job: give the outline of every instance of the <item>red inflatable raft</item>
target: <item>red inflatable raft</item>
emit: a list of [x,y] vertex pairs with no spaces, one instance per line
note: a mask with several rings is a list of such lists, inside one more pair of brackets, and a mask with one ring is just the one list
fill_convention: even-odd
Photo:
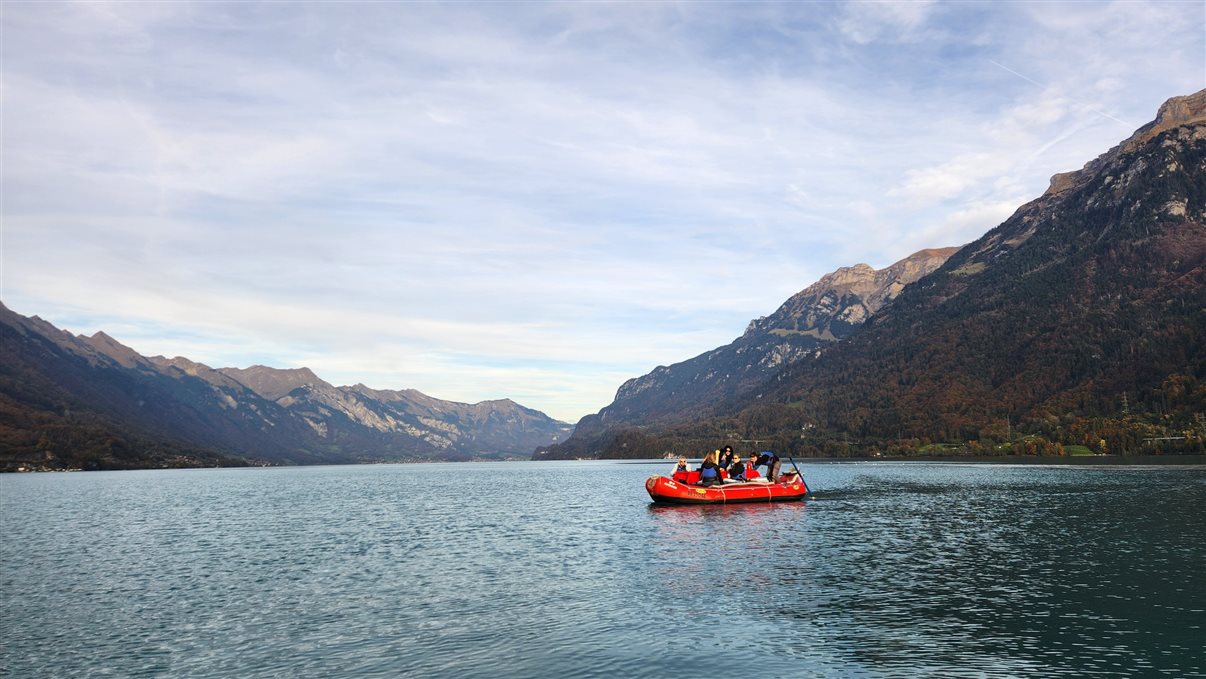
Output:
[[776,483],[758,481],[720,484],[704,487],[663,476],[650,476],[646,482],[646,488],[654,502],[677,504],[719,504],[753,502],[795,501],[803,499],[809,491],[803,479],[794,472],[785,472]]

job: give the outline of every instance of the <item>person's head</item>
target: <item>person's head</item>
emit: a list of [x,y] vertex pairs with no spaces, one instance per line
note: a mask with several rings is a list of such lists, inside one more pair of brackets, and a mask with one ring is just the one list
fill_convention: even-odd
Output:
[[749,461],[752,463],[756,463],[759,457],[757,453],[752,453],[749,457]]
[[734,451],[733,450],[731,446],[725,446],[723,450],[724,453],[730,454]]
[[680,457],[678,460],[678,464],[681,465],[686,465],[688,460],[684,457]]

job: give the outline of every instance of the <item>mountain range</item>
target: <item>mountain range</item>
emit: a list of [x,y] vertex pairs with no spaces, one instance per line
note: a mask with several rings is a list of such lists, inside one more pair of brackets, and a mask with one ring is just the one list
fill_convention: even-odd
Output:
[[122,468],[270,463],[299,464],[426,460],[455,460],[507,456],[527,456],[534,448],[565,438],[573,427],[509,400],[464,404],[436,399],[414,390],[374,390],[362,384],[334,387],[306,368],[279,369],[262,366],[214,369],[186,358],[144,357],[101,331],[89,337],[63,331],[38,317],[21,316],[0,304],[0,468]]
[[[538,451],[537,457],[639,457],[712,449],[720,441],[755,441],[797,454],[847,454],[852,437],[865,453],[920,450],[935,442],[961,442],[971,452],[1001,450],[993,444],[1022,433],[1030,446],[1046,452],[1077,446],[1096,452],[1141,452],[1162,439],[1181,449],[1201,451],[1206,432],[1206,90],[1165,102],[1154,121],[1079,170],[1054,176],[1047,191],[979,239],[955,251],[933,251],[912,278],[876,288],[868,266],[839,270],[792,298],[772,316],[754,321],[745,335],[728,346],[632,380],[620,388],[613,404],[582,420],[571,439]],[[859,294],[840,284],[852,275],[868,282]]]

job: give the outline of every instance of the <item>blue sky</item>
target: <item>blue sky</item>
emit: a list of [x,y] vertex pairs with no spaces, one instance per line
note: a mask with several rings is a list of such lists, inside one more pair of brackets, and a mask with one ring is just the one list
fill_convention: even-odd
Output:
[[2,32],[2,292],[5,305],[81,334],[102,329],[144,354],[182,355],[215,366],[307,366],[332,383],[415,390],[460,402],[506,397],[571,422],[608,404],[622,381],[730,342],[749,323],[832,269],[862,261],[881,268],[921,248],[969,243],[1045,190],[1051,174],[1078,168],[1153,118],[1162,101],[1206,87],[1205,3],[351,3],[5,3],[0,8]]

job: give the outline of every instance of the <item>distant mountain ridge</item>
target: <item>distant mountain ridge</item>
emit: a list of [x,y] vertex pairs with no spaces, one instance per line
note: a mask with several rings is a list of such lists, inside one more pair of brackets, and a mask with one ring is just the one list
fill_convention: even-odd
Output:
[[414,390],[375,390],[362,385],[336,388],[306,368],[278,369],[265,366],[214,369],[182,357],[145,357],[100,331],[90,337],[72,335],[39,318],[22,316],[0,306],[0,466],[114,468],[236,463],[241,458],[279,463],[339,463],[424,459],[468,459],[503,455],[526,456],[532,449],[565,438],[573,427],[509,400],[464,404],[436,399]]
[[949,247],[922,250],[878,271],[865,263],[837,269],[788,299],[771,315],[752,320],[743,335],[727,345],[670,366],[660,366],[644,376],[628,380],[619,389],[612,404],[578,422],[572,442],[540,451],[540,457],[573,457],[581,453],[582,443],[617,427],[638,423],[672,422],[685,417],[697,417],[719,412],[759,388],[786,366],[815,355],[830,344],[847,337],[915,281],[940,267],[959,248]]

